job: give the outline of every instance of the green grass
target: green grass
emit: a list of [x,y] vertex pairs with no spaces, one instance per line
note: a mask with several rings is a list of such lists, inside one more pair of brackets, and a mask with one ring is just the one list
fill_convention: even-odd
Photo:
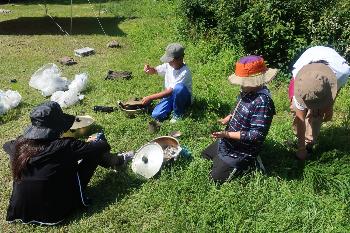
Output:
[[[162,78],[144,75],[142,67],[146,63],[157,65],[166,45],[178,39],[176,1],[144,0],[122,0],[102,3],[101,21],[107,34],[106,36],[95,21],[95,15],[86,1],[76,1],[73,10],[73,36],[64,36],[44,14],[44,10],[34,1],[0,6],[14,12],[0,17],[0,90],[18,90],[23,98],[22,104],[0,117],[0,144],[20,134],[29,121],[28,115],[32,107],[46,100],[38,91],[29,87],[28,83],[32,74],[44,64],[54,62],[64,55],[73,56],[73,50],[86,45],[95,48],[97,54],[84,58],[76,58],[78,64],[71,67],[60,66],[63,74],[71,80],[76,73],[89,72],[90,81],[84,99],[80,104],[65,110],[73,114],[85,112],[95,118],[99,126],[104,128],[107,137],[114,151],[136,149],[155,137],[168,134],[171,130],[179,130],[183,133],[179,142],[191,150],[194,159],[177,161],[174,165],[165,167],[156,178],[148,180],[139,179],[131,170],[116,174],[98,167],[87,192],[95,204],[86,211],[77,211],[62,225],[55,227],[44,227],[16,224],[12,225],[5,222],[6,209],[11,191],[11,176],[8,158],[4,152],[0,150],[0,225],[0,232],[217,232],[350,232],[349,220],[350,182],[350,84],[343,88],[336,102],[334,120],[324,125],[313,160],[301,163],[293,159],[294,149],[285,145],[285,141],[293,137],[287,95],[287,82],[275,81],[270,86],[277,110],[261,156],[268,171],[265,176],[257,172],[218,187],[207,178],[211,163],[200,159],[200,153],[212,140],[209,136],[212,131],[221,127],[215,121],[224,116],[232,109],[239,88],[228,85],[227,76],[232,70],[234,61],[242,54],[238,48],[222,48],[217,42],[191,41],[180,40],[186,47],[186,61],[193,74],[193,87],[195,102],[190,113],[184,120],[172,126],[167,120],[162,125],[159,133],[153,135],[147,131],[147,125],[151,118],[145,114],[129,120],[122,112],[117,111],[109,114],[92,112],[93,105],[104,105],[115,106],[117,101],[136,96],[140,97],[161,90]],[[69,31],[70,7],[67,1],[56,1],[48,5],[50,14]],[[133,72],[133,79],[129,81],[104,81],[108,69],[117,70],[128,70]],[[122,49],[107,49],[106,44],[115,38],[122,44]],[[14,77],[19,81],[15,84],[9,82]],[[99,3],[93,3],[97,12]]]

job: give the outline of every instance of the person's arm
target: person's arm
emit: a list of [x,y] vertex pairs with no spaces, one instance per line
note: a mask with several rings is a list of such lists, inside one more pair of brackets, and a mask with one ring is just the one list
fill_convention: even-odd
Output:
[[254,112],[251,117],[250,126],[249,130],[244,130],[240,131],[240,140],[246,143],[257,144],[263,143],[266,137],[270,127],[273,117],[275,113],[274,107],[272,102],[269,101],[265,101],[255,107]]
[[306,110],[303,110],[295,109],[296,119],[297,136],[298,140],[297,145],[297,151],[296,155],[298,158],[303,160],[306,159],[307,153],[305,145],[305,133],[306,129],[305,122]]
[[212,137],[216,139],[219,138],[226,138],[236,140],[240,140],[241,138],[241,132],[239,131],[234,132],[224,131],[217,131],[219,132],[214,132],[212,133]]
[[232,114],[227,115],[225,118],[223,118],[218,120],[218,122],[222,124],[222,125],[226,125],[229,121],[232,116]]
[[149,64],[145,64],[144,67],[144,72],[150,75],[156,74],[157,72],[157,71],[153,66],[152,68]]
[[211,135],[215,138],[227,138],[235,140],[240,140],[249,143],[262,143],[267,135],[269,128],[271,124],[274,113],[274,110],[270,107],[266,101],[261,104],[256,106],[250,122],[251,127],[246,132],[245,130],[234,132],[223,131],[219,132],[215,132]]
[[153,100],[160,99],[168,96],[172,94],[173,89],[172,88],[168,88],[160,92],[147,96],[142,99],[142,104],[145,105],[149,103]]
[[70,149],[72,152],[73,156],[72,156],[74,160],[79,161],[77,160],[83,159],[90,156],[94,156],[97,154],[103,154],[110,151],[111,148],[107,141],[102,140],[86,142],[76,139],[71,139],[70,145]]
[[164,77],[166,73],[167,69],[167,63],[165,63],[160,65],[159,65],[155,67],[150,66],[149,64],[145,64],[144,67],[144,71],[145,73],[150,75],[157,74]]

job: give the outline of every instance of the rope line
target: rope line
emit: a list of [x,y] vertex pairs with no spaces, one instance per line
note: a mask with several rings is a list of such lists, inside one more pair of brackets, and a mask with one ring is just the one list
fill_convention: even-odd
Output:
[[[61,32],[63,32],[65,36],[69,36],[74,42],[80,46],[82,47],[80,48],[86,47],[81,44],[65,30],[63,28],[59,23],[55,21],[54,17],[53,17],[48,13],[47,8],[43,8],[45,7],[41,4],[38,4],[39,6],[45,10],[47,16],[49,16],[53,22],[54,22]],[[107,35],[105,31],[93,6],[90,1],[91,0],[88,0],[88,2],[97,20],[99,25],[105,36],[107,36]]]
[[[82,48],[87,46],[84,46],[81,44],[73,37],[65,30],[61,27],[59,23],[57,23],[53,17],[47,12],[46,11],[46,15],[50,17],[53,22],[54,22],[61,32],[63,32],[65,35],[66,36],[73,40],[77,45],[81,47]],[[45,9],[41,4],[37,4],[44,9]]]
[[[49,13],[46,13],[47,17],[48,15],[56,25],[62,32],[68,36],[70,36],[70,34],[61,27],[54,19]],[[45,9],[41,4],[37,4],[40,6],[45,10]]]
[[98,15],[97,15],[95,10],[93,6],[90,1],[91,0],[88,0],[88,2],[93,12],[94,13],[97,20],[99,24],[99,25],[103,32],[106,37],[107,35],[99,19]]

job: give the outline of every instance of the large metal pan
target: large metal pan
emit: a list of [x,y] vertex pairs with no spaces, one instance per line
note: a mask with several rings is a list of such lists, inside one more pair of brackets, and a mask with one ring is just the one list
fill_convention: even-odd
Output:
[[63,137],[71,137],[78,138],[90,136],[89,135],[91,127],[95,121],[91,116],[86,115],[84,116],[76,116],[75,122],[74,122],[72,126],[68,131],[63,134]]

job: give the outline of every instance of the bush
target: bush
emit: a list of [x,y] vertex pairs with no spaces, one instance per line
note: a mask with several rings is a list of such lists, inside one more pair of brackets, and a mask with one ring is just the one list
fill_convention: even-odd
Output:
[[280,68],[285,71],[288,71],[293,63],[306,48],[315,45],[325,45],[333,47],[343,55],[349,57],[349,51],[346,53],[347,47],[350,43],[350,20],[349,16],[350,8],[350,3],[346,0],[296,0],[292,1],[278,0],[180,0],[180,11],[183,18],[180,26],[183,35],[190,35],[191,39],[200,37],[209,38],[216,37],[225,44],[230,45],[241,46],[247,54],[261,54],[272,66]]

